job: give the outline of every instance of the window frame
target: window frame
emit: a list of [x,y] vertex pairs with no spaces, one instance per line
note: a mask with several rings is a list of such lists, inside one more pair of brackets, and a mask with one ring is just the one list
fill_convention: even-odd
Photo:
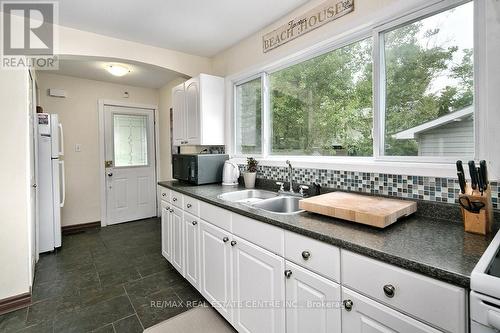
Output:
[[[486,149],[481,147],[483,141],[478,134],[487,128],[481,115],[485,104],[484,78],[484,69],[478,64],[485,59],[485,45],[480,43],[485,37],[485,28],[481,25],[482,19],[485,15],[484,2],[476,0],[432,0],[421,3],[414,7],[403,11],[399,10],[397,15],[389,15],[384,18],[364,24],[321,42],[307,49],[298,52],[266,65],[262,65],[245,73],[240,73],[228,78],[228,85],[232,86],[232,108],[228,116],[233,118],[233,127],[230,131],[232,139],[228,146],[229,153],[237,159],[253,156],[261,160],[261,164],[268,165],[278,165],[287,159],[298,162],[301,166],[331,168],[344,165],[348,169],[355,169],[354,165],[360,165],[360,169],[368,169],[372,166],[381,166],[373,168],[374,172],[381,170],[390,170],[387,166],[394,166],[394,170],[401,169],[412,169],[421,170],[410,174],[418,173],[431,175],[430,169],[446,167],[446,171],[439,171],[433,175],[451,175],[457,158],[442,156],[392,156],[384,155],[385,89],[385,82],[383,72],[384,51],[383,44],[384,33],[397,28],[429,17],[469,2],[473,2],[474,42],[474,139],[475,154],[473,158],[477,159],[483,155]],[[372,38],[373,80],[373,156],[369,157],[343,156],[312,156],[313,163],[310,156],[304,155],[271,155],[271,141],[269,136],[271,128],[269,84],[269,74],[335,50],[370,37]],[[262,80],[262,151],[261,155],[237,153],[235,130],[236,98],[236,85],[250,81],[260,76]]]

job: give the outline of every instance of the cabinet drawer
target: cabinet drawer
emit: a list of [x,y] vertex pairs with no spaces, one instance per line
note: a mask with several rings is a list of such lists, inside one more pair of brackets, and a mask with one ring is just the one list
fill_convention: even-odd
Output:
[[175,206],[179,208],[183,209],[182,202],[182,194],[179,193],[174,191],[171,191],[170,194],[170,202]]
[[196,216],[199,216],[199,202],[198,200],[188,196],[184,195],[183,196],[183,207],[184,211]]
[[231,212],[216,206],[201,201],[199,202],[200,210],[200,217],[206,221],[214,225],[227,231],[231,232],[232,230]]
[[339,248],[292,232],[286,231],[285,234],[285,258],[297,264],[337,282],[340,281],[340,252]]
[[466,294],[464,289],[430,278],[357,254],[342,250],[342,284],[349,287],[430,324],[450,332],[462,333],[466,331]]
[[236,235],[281,256],[284,256],[284,230],[268,224],[234,213],[232,215],[232,232]]
[[160,199],[167,202],[170,202],[170,190],[164,187],[160,186],[159,187],[159,191]]

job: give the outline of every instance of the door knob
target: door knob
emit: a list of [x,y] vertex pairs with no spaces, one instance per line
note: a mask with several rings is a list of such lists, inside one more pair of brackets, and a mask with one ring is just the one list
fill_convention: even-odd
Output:
[[344,307],[346,311],[351,311],[353,307],[353,303],[352,300],[348,299],[349,300],[344,300],[343,303]]
[[384,292],[387,297],[392,298],[395,296],[395,287],[393,285],[389,284],[383,287]]

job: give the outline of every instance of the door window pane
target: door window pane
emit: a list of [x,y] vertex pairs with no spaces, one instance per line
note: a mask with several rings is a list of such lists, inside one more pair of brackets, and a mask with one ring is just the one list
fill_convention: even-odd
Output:
[[473,121],[474,117],[473,58],[473,3],[471,2],[384,33],[386,90],[385,111],[385,154],[400,156],[449,156],[466,158],[474,155]]
[[357,156],[371,156],[373,151],[372,130],[373,125],[372,110],[372,39],[368,38],[276,72],[270,74],[272,144],[271,151],[276,155]]
[[143,166],[148,165],[148,143],[147,139],[148,127],[148,116],[144,115],[133,115],[113,114],[114,144],[114,161],[115,167]]
[[261,113],[262,109],[261,96],[261,78],[258,78],[246,83],[236,86],[236,147],[238,152],[242,154],[259,154],[262,152],[261,137]]

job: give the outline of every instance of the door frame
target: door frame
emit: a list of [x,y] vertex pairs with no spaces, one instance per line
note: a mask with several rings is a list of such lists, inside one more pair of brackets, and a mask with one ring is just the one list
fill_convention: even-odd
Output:
[[[104,168],[105,156],[105,142],[104,109],[105,106],[113,106],[146,109],[153,110],[153,124],[154,122],[153,132],[155,175],[154,174],[155,184],[157,184],[159,180],[160,168],[159,143],[159,124],[158,105],[143,104],[137,103],[133,103],[126,101],[121,101],[105,99],[98,99],[99,140],[99,149],[100,191],[100,201],[101,207],[100,211],[101,219],[101,227],[107,226],[107,210],[106,189],[105,166]],[[155,188],[155,211],[158,212],[158,198],[157,191]]]

